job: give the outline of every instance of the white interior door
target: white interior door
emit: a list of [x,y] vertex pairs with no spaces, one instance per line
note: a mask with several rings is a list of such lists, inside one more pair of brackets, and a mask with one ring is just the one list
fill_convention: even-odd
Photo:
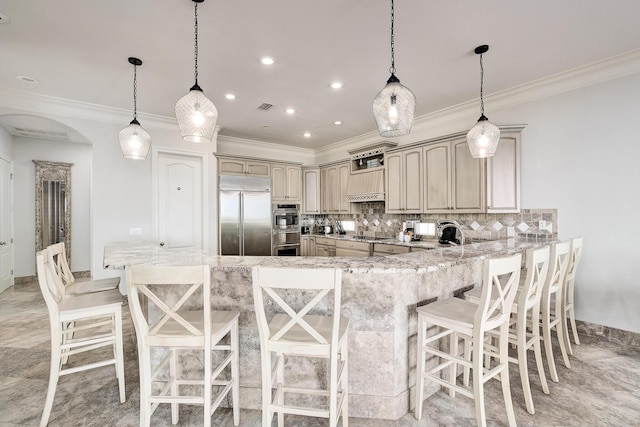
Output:
[[202,156],[167,152],[159,152],[157,156],[156,180],[157,196],[157,238],[160,245],[171,248],[184,248],[203,249],[204,235],[206,227],[203,221],[205,217],[203,209],[205,205],[204,198],[203,164],[204,160]]
[[10,163],[4,159],[0,158],[0,293],[13,285],[13,244],[11,235],[12,225],[11,168]]

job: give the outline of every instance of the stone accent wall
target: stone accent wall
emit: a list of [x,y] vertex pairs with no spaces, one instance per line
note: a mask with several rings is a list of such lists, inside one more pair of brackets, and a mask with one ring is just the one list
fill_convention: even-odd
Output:
[[[328,215],[302,215],[302,224],[307,225],[323,225],[328,221],[331,225],[337,220],[351,220],[356,222],[356,232],[369,236],[382,237],[395,237],[402,229],[402,223],[407,220],[419,220],[423,222],[433,222],[437,224],[443,221],[457,221],[465,233],[465,237],[487,240],[493,240],[507,238],[508,227],[513,227],[514,234],[529,237],[552,238],[557,237],[558,221],[558,209],[522,209],[520,213],[496,214],[394,214],[385,214],[385,202],[380,202],[358,203],[360,212],[352,214]],[[544,221],[545,226],[541,227],[540,221]]]

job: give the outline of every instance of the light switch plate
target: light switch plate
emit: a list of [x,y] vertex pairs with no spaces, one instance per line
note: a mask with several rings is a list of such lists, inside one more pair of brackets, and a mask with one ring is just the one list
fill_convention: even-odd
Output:
[[129,231],[129,235],[132,236],[142,235],[142,229],[140,228],[130,228]]
[[513,237],[515,234],[514,227],[507,227],[507,236],[509,237]]

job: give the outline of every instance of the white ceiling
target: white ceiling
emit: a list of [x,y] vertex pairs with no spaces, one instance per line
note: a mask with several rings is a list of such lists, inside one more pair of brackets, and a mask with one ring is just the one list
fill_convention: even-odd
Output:
[[[220,134],[302,147],[316,148],[376,130],[371,108],[374,97],[389,77],[390,55],[390,0],[208,0],[199,5],[199,84],[219,110]],[[479,61],[472,49],[481,44],[491,45],[485,57],[485,95],[640,48],[640,0],[396,0],[396,76],[417,95],[417,117],[479,97]],[[135,55],[145,62],[138,70],[138,112],[173,117],[175,102],[193,85],[193,2],[189,0],[120,0],[98,1],[56,0],[0,1],[0,13],[11,21],[0,26],[0,87],[131,110],[133,68],[126,59]],[[276,64],[268,69],[257,61],[263,54],[276,58]],[[21,75],[39,80],[39,84],[29,84],[15,78]],[[344,83],[342,90],[333,90],[328,85],[336,79]],[[275,105],[268,112],[256,109],[263,101]],[[487,102],[487,117],[500,124]],[[230,91],[238,97],[231,102],[223,97]],[[283,111],[290,106],[298,111],[291,117]],[[311,132],[312,138],[303,138],[304,131]]]

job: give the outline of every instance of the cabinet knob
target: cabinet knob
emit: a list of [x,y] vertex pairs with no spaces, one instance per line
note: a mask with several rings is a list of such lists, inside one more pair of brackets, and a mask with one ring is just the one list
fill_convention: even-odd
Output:
[[162,248],[165,244],[165,242],[160,242],[159,246],[160,245]]
[[6,242],[4,241],[0,241],[0,246],[6,245]]

